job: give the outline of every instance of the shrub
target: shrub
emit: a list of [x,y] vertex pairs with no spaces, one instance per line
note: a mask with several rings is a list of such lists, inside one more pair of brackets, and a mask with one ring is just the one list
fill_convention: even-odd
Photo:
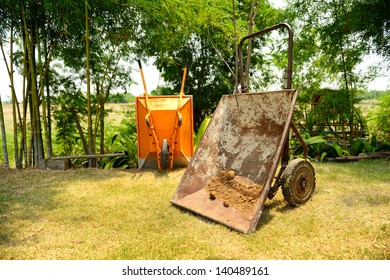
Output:
[[379,141],[390,142],[390,93],[382,96],[378,98],[379,102],[379,106],[372,111],[368,115],[368,127],[370,134],[375,135]]
[[[336,142],[326,139],[326,135],[322,135],[312,136],[307,132],[303,132],[301,135],[304,141],[308,148],[308,155],[309,159],[315,160],[323,162],[325,158],[334,157],[340,157],[344,155],[349,155],[349,151],[344,149]],[[298,158],[303,157],[304,151],[303,147],[299,141],[295,136],[290,139],[290,150],[292,158]]]
[[136,121],[134,106],[130,105],[125,111],[124,114],[125,116],[121,122],[120,126],[116,128],[119,132],[109,138],[109,142],[106,146],[111,153],[123,153],[126,155],[119,157],[101,159],[100,166],[106,169],[111,168],[136,168],[138,164],[137,138]]

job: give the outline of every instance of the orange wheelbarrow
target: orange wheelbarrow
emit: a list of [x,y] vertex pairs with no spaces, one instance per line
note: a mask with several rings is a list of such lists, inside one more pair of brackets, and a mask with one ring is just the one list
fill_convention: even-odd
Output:
[[187,71],[187,67],[184,68],[180,93],[178,95],[156,96],[149,95],[147,89],[141,63],[142,62],[138,61],[144,89],[144,95],[136,97],[136,116],[138,155],[138,168],[157,168],[161,171],[166,170],[172,170],[173,167],[186,167],[192,158],[194,152],[193,139],[193,100],[191,95],[184,95],[184,87]]

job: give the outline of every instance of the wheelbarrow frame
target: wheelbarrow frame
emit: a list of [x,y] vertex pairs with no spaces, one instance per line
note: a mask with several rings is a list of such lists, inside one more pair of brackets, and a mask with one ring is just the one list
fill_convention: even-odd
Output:
[[[291,127],[305,149],[304,159],[299,160],[299,169],[301,161],[306,162],[307,154],[307,148],[297,129],[292,123],[293,113],[299,91],[292,89],[292,64],[293,34],[290,26],[284,22],[272,27],[247,36],[240,41],[238,49],[240,64],[240,71],[241,92],[231,95],[224,95],[215,111],[208,127],[180,183],[171,200],[173,204],[225,225],[240,232],[247,233],[255,231],[261,216],[266,199],[274,197],[279,187],[289,180],[282,174],[287,169],[290,173],[292,168],[288,168],[289,164],[289,132]],[[245,41],[280,28],[286,28],[289,34],[288,57],[288,66],[286,70],[286,89],[280,91],[248,93],[248,82],[243,78],[244,69],[242,55],[242,47]],[[263,186],[256,203],[248,209],[240,211],[221,202],[216,203],[206,188],[210,182],[221,169],[234,169],[238,174],[237,178],[249,184],[259,184]],[[295,176],[300,183],[305,183],[303,176]],[[303,170],[310,173],[312,169],[303,164]],[[279,173],[275,176],[279,164],[282,164]],[[241,155],[240,149],[245,150],[245,155]],[[309,193],[310,197],[314,188]],[[247,105],[254,107],[249,109]],[[247,147],[245,143],[251,143]],[[313,175],[311,181],[315,180]]]
[[[292,89],[292,79],[293,57],[293,33],[292,29],[290,25],[286,23],[281,23],[268,28],[251,34],[242,38],[238,46],[239,63],[240,71],[240,75],[241,93],[248,93],[248,80],[244,76],[244,72],[243,53],[242,48],[245,41],[250,40],[257,37],[262,36],[275,30],[285,28],[288,32],[288,62],[287,67],[285,73],[285,89]],[[275,179],[275,182],[268,195],[268,198],[271,199],[275,196],[278,190],[282,185],[281,176],[286,168],[289,162],[289,137],[286,138],[281,156],[281,167]],[[292,121],[293,113],[287,120],[293,132],[301,144],[304,150],[304,154],[303,158],[307,160],[308,153],[308,149],[306,144],[300,134],[298,130]],[[294,105],[296,101],[296,96],[293,103]]]

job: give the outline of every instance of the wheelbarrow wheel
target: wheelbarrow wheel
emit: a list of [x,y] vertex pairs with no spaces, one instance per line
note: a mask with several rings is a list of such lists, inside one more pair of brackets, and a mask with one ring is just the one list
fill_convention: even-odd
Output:
[[168,169],[169,149],[168,151],[168,141],[167,139],[163,139],[162,145],[161,158],[161,168],[164,170]]
[[307,161],[303,159],[295,159],[289,162],[281,177],[282,187],[282,192],[285,199],[290,205],[294,206],[298,206],[303,204],[307,202],[311,197],[315,189],[315,172],[313,166]]

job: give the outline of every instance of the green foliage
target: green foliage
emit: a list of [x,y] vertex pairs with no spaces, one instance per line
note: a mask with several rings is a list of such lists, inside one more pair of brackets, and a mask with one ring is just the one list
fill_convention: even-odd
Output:
[[194,107],[193,105],[194,115],[194,127],[198,128],[204,117],[211,114],[216,107],[222,95],[232,92],[233,86],[229,71],[224,62],[215,58],[218,57],[217,50],[212,47],[212,41],[222,44],[221,38],[217,38],[221,35],[221,31],[216,28],[210,32],[211,27],[206,27],[197,34],[193,34],[182,46],[173,48],[167,51],[167,53],[158,57],[156,63],[158,68],[163,71],[162,75],[165,81],[170,81],[172,85],[170,92],[180,92],[182,69],[186,60],[189,62],[189,70],[186,81],[185,92],[187,94],[193,95]]
[[360,35],[362,41],[372,42],[372,44],[367,44],[367,48],[371,48],[373,44],[378,52],[390,58],[390,48],[388,43],[390,39],[390,27],[389,23],[390,19],[390,5],[388,1],[378,0],[371,0],[369,1],[354,1],[350,13],[344,15],[351,23],[351,28]]
[[137,135],[135,111],[134,108],[131,104],[124,113],[124,117],[121,122],[120,126],[115,130],[120,131],[109,138],[109,142],[105,145],[110,153],[125,153],[125,155],[120,157],[108,158],[101,159],[100,166],[106,169],[113,168],[121,168],[125,169],[130,168],[136,168],[138,165]]
[[[311,136],[309,133],[305,132],[300,134],[308,148],[308,157],[314,160],[321,161],[321,162],[325,160],[325,158],[336,157],[340,157],[344,155],[349,155],[349,151],[345,150],[336,142],[328,140],[325,135],[321,135]],[[290,140],[291,156],[294,158],[303,157],[303,148],[301,144],[296,137],[292,137]]]
[[375,151],[375,147],[373,147],[370,143],[369,139],[356,138],[355,140],[354,138],[350,147],[350,151],[351,155],[357,156],[358,155],[361,153],[373,152]]
[[75,124],[74,123],[70,114],[64,113],[62,111],[58,111],[55,115],[54,119],[56,123],[57,128],[55,136],[55,144],[58,145],[58,149],[55,150],[54,153],[60,156],[65,155],[70,155],[76,153],[75,150],[78,150],[79,145],[78,144],[78,140],[80,139],[78,135],[76,126],[71,124]]
[[370,134],[375,135],[378,139],[380,141],[390,142],[390,94],[388,91],[387,94],[382,96],[378,98],[379,102],[379,106],[373,110],[368,114],[368,127]]
[[125,92],[127,93],[122,93],[112,94],[108,96],[107,102],[110,103],[127,103],[135,100],[135,98],[133,94]]
[[120,133],[113,136],[111,140],[114,146],[113,153],[125,153],[124,156],[109,158],[103,158],[99,165],[105,169],[114,168],[120,168],[125,169],[132,168],[136,168],[138,163],[137,144],[137,138],[135,134]]
[[[375,136],[373,136],[369,139],[365,138],[359,138],[353,139],[352,143],[346,147],[342,147],[340,144],[333,140],[328,139],[326,135],[309,136],[311,135],[306,132],[300,134],[301,135],[308,148],[308,157],[321,162],[328,158],[340,157],[345,156],[356,156],[362,153],[369,153],[374,152],[380,150],[389,150],[390,145],[382,142],[378,142]],[[303,156],[303,148],[298,140],[294,136],[290,140],[290,146],[293,159],[294,158]]]
[[[233,24],[232,1],[226,0],[211,1],[203,0],[194,0],[186,1],[184,6],[183,1],[171,0],[160,6],[144,7],[148,13],[143,16],[141,24],[144,30],[150,30],[139,35],[141,43],[139,52],[147,56],[156,56],[156,67],[162,72],[162,77],[170,90],[162,89],[162,94],[169,92],[179,92],[180,88],[182,70],[187,62],[189,71],[186,82],[185,93],[194,96],[194,128],[198,129],[203,119],[214,111],[222,95],[232,93],[234,89],[235,75],[235,50],[236,44]],[[265,1],[261,1],[260,10],[256,18],[255,30],[277,23],[276,11]],[[247,21],[250,5],[244,1],[236,1],[237,27],[237,40],[248,33],[248,25]],[[261,59],[256,54],[253,58],[253,65],[261,68]]]
[[[117,0],[91,1],[27,0],[23,1],[5,0],[0,3],[0,40],[8,42],[11,26],[19,49],[14,50],[14,64],[21,73],[24,66],[24,57],[30,58],[33,66],[27,68],[36,71],[37,82],[36,89],[43,90],[43,82],[47,83],[52,96],[56,131],[57,155],[80,153],[86,153],[86,143],[94,138],[96,148],[100,136],[106,135],[100,126],[104,127],[105,102],[130,102],[134,97],[129,94],[112,95],[112,92],[126,91],[132,82],[130,77],[131,67],[126,66],[137,57],[154,57],[166,85],[151,94],[171,94],[179,92],[183,68],[187,62],[189,71],[186,82],[185,93],[194,96],[194,126],[199,136],[203,135],[203,123],[214,110],[222,95],[234,92],[237,62],[235,55],[236,42],[250,31],[254,32],[283,21],[282,16],[293,26],[295,36],[294,45],[294,87],[301,91],[297,116],[310,134],[314,135],[315,130],[329,130],[331,122],[358,123],[365,128],[364,116],[353,106],[356,98],[368,97],[360,90],[368,80],[355,70],[362,57],[374,44],[378,52],[388,55],[388,31],[389,5],[382,0],[366,1],[338,0],[315,1],[290,0],[288,9],[283,12],[272,8],[268,1],[218,0],[175,0],[137,1]],[[251,89],[264,88],[278,81],[274,78],[285,65],[285,52],[286,39],[282,35],[274,43],[268,36],[253,41],[254,48],[250,65],[252,74]],[[385,96],[377,110],[369,114],[369,129],[371,135],[377,135],[379,142],[389,141],[389,99]],[[115,151],[124,150],[134,155],[134,133],[129,122],[119,132],[105,126],[111,136],[104,139],[107,150]],[[93,135],[89,138],[84,136],[86,123],[85,119],[87,106],[83,91],[85,81],[86,39],[90,44],[90,59],[92,94]],[[329,149],[330,143],[307,137],[313,157],[320,159],[333,153],[341,154],[335,144],[332,153]],[[42,101],[47,100],[46,90],[39,93],[36,104],[25,108],[39,109],[39,114],[43,113]],[[324,102],[309,111],[311,98],[320,91]],[[259,5],[252,31],[249,25],[251,4]],[[338,89],[332,91],[320,90],[325,83],[336,85]],[[25,56],[25,42],[29,42],[33,48],[31,55]],[[88,7],[89,38],[86,37],[86,3]],[[59,78],[54,69],[60,69],[59,65],[66,66],[61,68],[64,78]],[[357,151],[363,149],[357,141],[350,146]],[[31,79],[27,79],[26,90],[32,92]],[[26,17],[27,29],[22,26],[22,15]],[[368,79],[376,75],[376,71],[369,71]],[[31,36],[26,39],[23,34],[27,31]],[[378,94],[373,92],[372,97],[376,98]],[[235,15],[236,26],[232,26]],[[30,123],[29,131],[35,126]],[[36,120],[45,119],[39,115]],[[49,76],[42,75],[47,71]]]
[[[297,108],[295,116],[295,122],[300,124],[303,129],[312,135],[325,135],[333,136],[336,140],[343,141],[348,139],[341,139],[344,131],[342,128],[349,132],[351,123],[351,117],[352,115],[353,127],[354,130],[366,130],[367,122],[360,108],[354,105],[346,91],[342,90],[337,90],[323,89],[321,90],[315,91],[310,94],[303,94],[303,102]],[[309,101],[312,104],[310,109],[307,104]]]
[[[358,98],[365,97],[364,89],[369,81],[373,79],[379,72],[378,67],[374,67],[363,73],[358,71],[358,66],[364,57],[370,50],[370,43],[362,39],[362,30],[357,30],[356,26],[360,21],[362,26],[366,20],[356,15],[355,11],[358,4],[365,1],[339,0],[311,1],[290,0],[286,10],[287,20],[293,27],[295,32],[294,49],[294,87],[299,89],[301,93],[298,102],[298,110],[295,118],[311,135],[330,133],[337,137],[338,127],[345,127],[348,132],[349,139],[344,139],[346,143],[342,143],[344,149],[350,149],[356,145],[353,141],[355,127],[360,130],[367,129],[367,123],[363,114],[355,104]],[[326,142],[321,144],[325,150],[330,145]],[[322,154],[317,153],[315,157],[320,158]],[[335,88],[333,89],[324,89],[325,86]],[[317,97],[321,102],[313,102]],[[326,156],[330,156],[328,150]],[[356,151],[348,151],[352,154]],[[374,6],[378,4],[375,0]]]
[[378,98],[387,94],[389,94],[389,92],[385,91],[373,90],[369,90],[371,91],[359,91],[359,92],[356,97],[358,101],[365,100],[374,100]]
[[353,29],[352,20],[360,21],[361,19],[352,12],[354,4],[359,1],[348,0],[342,1],[335,0],[315,1],[307,1],[293,0],[287,2],[290,4],[286,10],[287,17],[287,21],[291,23],[295,31],[294,74],[294,87],[308,93],[314,90],[318,90],[328,83],[341,91],[344,91],[346,95],[352,103],[359,90],[365,87],[368,81],[372,80],[377,74],[377,69],[374,67],[365,72],[358,72],[357,67],[368,52],[370,44],[360,38],[359,33]]
[[53,115],[56,129],[55,142],[57,148],[53,153],[60,156],[65,155],[69,155],[78,154],[85,150],[84,143],[82,144],[83,130],[80,131],[81,127],[76,125],[84,122],[86,113],[86,101],[85,97],[80,90],[78,90],[75,84],[72,80],[64,78],[59,81],[63,84],[58,90],[58,95],[52,98]]
[[311,99],[317,97],[320,101],[308,112],[306,122],[306,128],[311,134],[315,128],[320,131],[322,131],[325,129],[331,129],[331,124],[335,122],[338,123],[346,123],[350,120],[351,108],[353,105],[349,97],[348,93],[342,90],[338,90],[322,89],[324,90],[316,91],[311,94]]
[[326,149],[326,145],[323,144],[327,141],[322,137],[324,136],[316,136],[312,137],[304,138],[304,141],[308,147],[309,151],[309,156],[313,157],[322,162],[325,157],[327,154]]
[[202,138],[204,134],[211,119],[211,117],[210,116],[206,116],[203,120],[197,132],[198,133],[194,133],[194,148],[196,151],[196,149]]

